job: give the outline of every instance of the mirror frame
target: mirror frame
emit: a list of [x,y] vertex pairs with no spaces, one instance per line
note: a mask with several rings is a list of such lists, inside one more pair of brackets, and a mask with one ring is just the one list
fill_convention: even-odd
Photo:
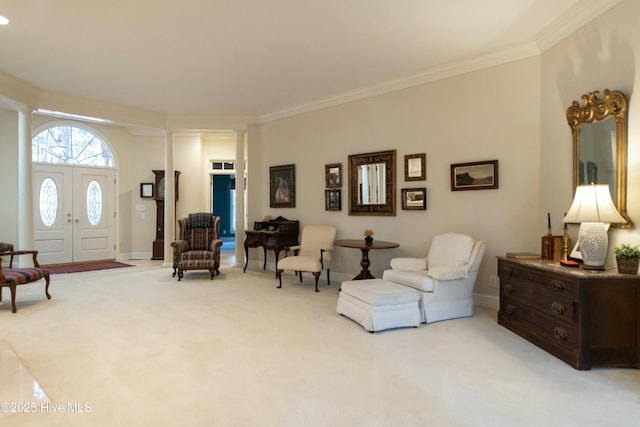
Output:
[[573,188],[574,194],[578,184],[579,174],[579,154],[580,148],[579,133],[582,125],[594,123],[611,117],[615,117],[616,129],[616,194],[613,198],[620,215],[628,222],[624,224],[610,224],[614,227],[627,228],[632,226],[626,211],[627,192],[627,100],[623,92],[605,89],[603,99],[598,98],[599,91],[595,91],[582,95],[583,107],[575,99],[566,112],[567,120],[572,131],[573,153]]
[[[396,150],[389,150],[376,152],[352,155],[348,155],[349,177],[349,215],[369,215],[392,216],[396,216],[395,183],[395,176]],[[358,166],[377,163],[385,163],[385,191],[386,203],[383,205],[366,205],[358,204]]]

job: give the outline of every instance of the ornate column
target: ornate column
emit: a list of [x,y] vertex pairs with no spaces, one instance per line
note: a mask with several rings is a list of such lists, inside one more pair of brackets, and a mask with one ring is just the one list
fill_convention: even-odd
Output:
[[165,131],[165,185],[164,208],[164,258],[163,267],[172,267],[172,258],[173,252],[171,247],[171,243],[175,238],[175,205],[176,207],[175,192],[174,163],[174,133],[171,131]]
[[244,140],[245,130],[235,130],[236,138],[236,199],[235,222],[236,226],[235,233],[235,262],[234,267],[242,267],[244,264],[244,256],[245,212],[245,188],[244,147]]
[[[18,109],[18,143],[19,145],[18,156],[18,236],[17,249],[29,250],[34,248],[33,184],[32,151],[32,117],[33,109],[27,107]],[[33,262],[27,257],[19,257],[24,259],[20,261],[20,266],[28,266]]]

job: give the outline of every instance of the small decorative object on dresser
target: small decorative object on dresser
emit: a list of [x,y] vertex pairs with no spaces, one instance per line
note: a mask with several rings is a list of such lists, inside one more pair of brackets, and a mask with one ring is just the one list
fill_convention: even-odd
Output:
[[640,276],[619,274],[613,269],[597,272],[578,269],[567,269],[559,265],[539,260],[519,260],[498,256],[498,270],[500,281],[500,310],[498,314],[498,323],[579,370],[588,370],[596,366],[640,368]]
[[541,258],[546,260],[550,260],[555,262],[559,262],[562,258],[563,236],[554,236],[552,232],[550,212],[549,214],[548,212],[547,217],[548,226],[547,224],[547,234],[541,238]]
[[622,244],[614,248],[614,252],[616,256],[616,260],[619,274],[637,274],[640,261],[640,249],[637,244],[635,247],[628,244]]

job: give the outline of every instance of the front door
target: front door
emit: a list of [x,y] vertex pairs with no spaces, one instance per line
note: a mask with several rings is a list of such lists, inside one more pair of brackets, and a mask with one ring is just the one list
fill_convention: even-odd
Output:
[[113,169],[60,166],[34,164],[34,247],[39,251],[38,258],[41,264],[53,264],[110,259],[115,259],[115,186]]

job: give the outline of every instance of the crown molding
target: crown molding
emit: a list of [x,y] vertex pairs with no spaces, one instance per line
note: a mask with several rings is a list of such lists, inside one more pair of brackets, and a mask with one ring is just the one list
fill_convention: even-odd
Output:
[[263,115],[259,117],[260,124],[266,122],[320,109],[334,106],[396,91],[460,75],[535,56],[540,54],[537,44],[532,41],[521,45],[450,63],[428,69],[418,73],[367,86],[306,104],[290,107],[277,112]]
[[476,71],[538,55],[560,42],[622,1],[623,0],[582,0],[575,5],[553,22],[546,28],[534,36],[532,41],[502,50],[471,58],[464,59],[428,69],[418,73],[371,85],[318,100],[313,102],[285,108],[279,111],[259,116],[259,123],[267,122],[367,98]]
[[560,42],[620,3],[623,0],[586,0],[580,1],[548,26],[533,37],[542,53],[553,47]]

